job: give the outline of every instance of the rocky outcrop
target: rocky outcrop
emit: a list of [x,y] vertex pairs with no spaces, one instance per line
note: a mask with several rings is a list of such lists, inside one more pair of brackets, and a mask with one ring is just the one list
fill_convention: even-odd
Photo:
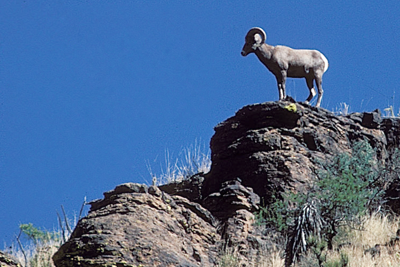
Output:
[[[63,245],[53,258],[56,266],[218,266],[222,252],[234,248],[241,266],[255,266],[266,259],[262,254],[271,244],[271,232],[254,224],[254,214],[258,211],[260,203],[268,205],[272,194],[288,191],[306,192],[317,177],[318,170],[335,155],[346,152],[351,153],[355,141],[366,140],[377,150],[376,159],[384,165],[391,160],[400,143],[400,124],[398,119],[382,119],[378,111],[367,113],[354,113],[347,116],[337,116],[326,110],[291,101],[280,101],[247,106],[239,110],[235,115],[215,127],[215,133],[211,141],[212,167],[208,174],[198,174],[185,181],[157,187],[129,183],[118,186],[112,191],[104,193],[104,199],[92,202],[89,215],[80,220],[69,241]],[[399,183],[393,183],[387,187],[395,201],[399,191]]]
[[350,152],[354,142],[366,139],[378,152],[378,159],[385,161],[388,157],[388,135],[391,141],[390,146],[396,146],[400,139],[397,133],[400,128],[386,127],[394,124],[382,119],[378,110],[371,113],[354,113],[348,116],[337,116],[326,110],[299,103],[281,101],[247,106],[241,109],[233,116],[215,127],[215,133],[211,140],[212,165],[210,173],[206,177],[202,189],[202,194],[206,196],[219,190],[224,182],[237,178],[241,179],[244,186],[253,188],[255,192],[267,202],[272,192],[282,192],[287,190],[306,191],[310,182],[316,179],[316,170],[325,162],[339,153]]
[[192,266],[212,266],[216,264],[218,252],[217,247],[220,238],[216,230],[216,222],[212,214],[199,205],[179,196],[171,196],[162,192],[156,187],[149,187],[137,184],[123,184],[104,194],[104,199],[90,203],[92,207],[88,215],[79,222],[68,242],[63,245],[53,258],[56,266]]

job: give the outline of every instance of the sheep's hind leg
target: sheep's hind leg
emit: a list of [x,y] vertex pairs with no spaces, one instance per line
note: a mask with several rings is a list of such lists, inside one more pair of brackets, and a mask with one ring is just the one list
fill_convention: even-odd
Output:
[[318,97],[316,105],[316,107],[319,107],[320,106],[323,94],[322,81],[322,76],[320,77],[316,77],[315,80],[318,90]]
[[308,97],[305,102],[307,105],[311,100],[316,94],[316,92],[313,85],[313,80],[315,79],[311,78],[306,78],[307,85],[309,89],[310,93]]

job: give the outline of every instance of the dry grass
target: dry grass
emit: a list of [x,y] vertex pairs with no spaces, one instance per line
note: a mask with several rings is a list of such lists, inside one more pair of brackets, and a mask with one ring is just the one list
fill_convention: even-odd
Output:
[[[64,241],[68,239],[72,232],[71,225],[73,229],[77,223],[77,219],[75,216],[74,220],[69,220],[66,215],[63,206],[62,209],[64,217],[64,222],[59,215],[59,225],[60,229],[51,231],[39,229],[31,224],[20,224],[20,233],[16,238],[16,239],[5,251],[18,261],[21,267],[54,267],[52,258]],[[87,201],[85,200],[82,206],[83,207]]]
[[349,105],[343,102],[341,103],[340,104],[339,108],[335,108],[337,109],[334,111],[335,114],[345,116],[349,114]]
[[[339,261],[342,253],[348,256],[350,267],[391,267],[400,266],[400,243],[393,247],[386,245],[396,236],[396,232],[400,227],[400,217],[393,218],[376,214],[364,219],[361,229],[356,230],[343,227],[341,230],[341,235],[335,240],[335,249],[332,251],[325,251],[327,258],[326,262],[324,266],[341,266],[332,264]],[[253,266],[262,267],[284,267],[284,255],[283,250],[275,248],[260,251],[258,257],[251,262],[241,260],[237,253],[232,249],[225,252],[220,258],[219,267]],[[60,242],[53,242],[25,248],[28,255],[29,263],[27,266],[36,267],[52,267],[54,266],[51,260],[52,255],[56,252]],[[318,266],[316,259],[309,255],[294,266],[299,267],[309,267]],[[24,258],[22,252],[14,247],[13,255],[24,265]],[[380,244],[380,253],[372,256],[368,249],[375,247],[376,244]],[[339,246],[343,243],[347,243],[349,245]]]
[[[400,227],[400,218],[398,217],[391,219],[387,216],[383,216],[378,213],[364,219],[363,225],[361,230],[356,230],[342,229],[348,233],[348,242],[352,245],[345,246],[340,249],[339,252],[332,252],[328,253],[328,259],[336,259],[340,258],[340,252],[346,254],[349,259],[350,266],[354,267],[385,266],[400,266],[400,248],[398,247],[385,246],[390,240],[396,236],[396,232]],[[375,249],[376,244],[380,246]],[[377,253],[379,249],[381,253]],[[376,253],[376,256],[371,255]]]
[[[325,250],[326,257],[326,261],[323,266],[343,266],[341,265],[334,265],[340,262],[341,254],[347,256],[350,267],[400,267],[400,243],[393,247],[387,245],[392,239],[396,237],[396,232],[400,227],[400,217],[391,218],[388,216],[383,216],[379,214],[375,214],[364,218],[362,225],[356,230],[345,227],[340,228],[340,235],[335,241],[335,249],[331,251]],[[231,250],[222,255],[219,267],[255,266],[258,267],[284,267],[284,255],[283,250],[273,249],[268,250],[260,251],[260,256],[257,260],[257,262],[241,261],[239,256]],[[315,256],[310,253],[293,266],[297,267],[318,267],[319,265]],[[374,256],[367,250],[374,248],[376,244],[380,244],[380,254],[378,253]]]
[[[349,267],[387,267],[400,266],[400,248],[387,245],[396,235],[396,231],[400,228],[400,217],[390,219],[388,216],[383,216],[379,214],[375,214],[364,218],[362,225],[357,230],[346,227],[341,227],[339,236],[336,238],[333,251],[325,251],[326,255],[326,262],[324,266],[343,266],[333,264],[340,262],[341,255],[347,255]],[[319,266],[315,256],[308,254],[302,261],[295,265],[301,267]],[[374,246],[379,245],[378,248]]]
[[258,266],[263,267],[284,267],[284,264],[283,251],[277,250],[269,252],[269,255],[265,255],[265,262]]
[[[52,257],[61,245],[59,241],[50,240],[50,241],[38,244],[31,243],[24,246],[24,252],[15,244],[10,247],[7,252],[13,256],[22,266],[29,267],[51,267],[55,266],[52,261]],[[24,254],[25,253],[27,259],[25,260]]]
[[[368,253],[364,254],[364,248],[360,247],[351,246],[343,249],[339,252],[343,253],[347,255],[349,260],[349,266],[354,267],[377,267],[375,266],[383,267],[388,266],[386,267],[400,266],[400,256],[399,252],[395,253],[389,253],[386,249],[382,249],[381,254],[373,257]],[[338,252],[329,252],[328,255],[328,262],[332,262],[340,260],[340,253]]]
[[164,166],[160,166],[161,170],[161,174],[157,175],[153,173],[151,166],[147,164],[148,169],[152,178],[152,183],[157,186],[174,182],[180,182],[198,173],[205,173],[209,172],[211,165],[211,161],[209,152],[203,152],[206,151],[205,146],[200,144],[195,140],[195,144],[183,149],[175,159],[169,152],[168,149],[165,153],[165,159]]
[[220,258],[219,262],[218,267],[231,267],[246,266],[269,267],[284,267],[284,261],[283,254],[284,256],[283,250],[274,249],[270,250],[260,251],[260,255],[255,259],[250,260],[239,259],[241,258],[237,253],[237,252],[232,249],[228,249]]
[[363,223],[363,229],[360,231],[352,231],[351,238],[352,243],[359,246],[364,245],[374,246],[376,244],[383,244],[395,236],[396,232],[400,225],[400,218],[397,217],[390,219],[389,216],[385,216],[378,214],[374,214],[365,219]]

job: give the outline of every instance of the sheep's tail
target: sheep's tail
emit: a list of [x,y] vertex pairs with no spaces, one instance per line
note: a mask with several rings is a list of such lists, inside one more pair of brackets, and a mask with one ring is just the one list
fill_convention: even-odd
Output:
[[322,54],[322,59],[324,62],[324,74],[326,72],[329,66],[329,64],[327,59],[322,53],[321,56]]

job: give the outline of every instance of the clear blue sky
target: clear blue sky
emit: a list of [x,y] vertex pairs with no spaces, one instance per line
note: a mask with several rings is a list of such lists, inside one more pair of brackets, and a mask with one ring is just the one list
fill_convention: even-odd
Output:
[[[400,94],[400,1],[207,1],[114,1],[64,0],[51,1],[29,0],[0,0],[0,242],[9,244],[18,230],[19,223],[31,223],[50,230],[57,226],[56,212],[62,204],[71,216],[78,211],[85,195],[90,200],[102,197],[102,193],[124,182],[148,183],[151,179],[145,162],[149,162],[156,173],[167,148],[174,156],[199,139],[207,146],[215,125],[231,116],[243,105],[278,100],[278,93],[274,76],[252,55],[245,58],[240,55],[245,35],[250,28],[256,26],[264,28],[268,36],[267,42],[273,45],[282,44],[297,48],[311,48],[321,50],[329,60],[330,66],[324,77],[325,94],[321,106],[332,111],[338,108],[341,102],[349,103],[351,111],[371,111],[377,108],[382,109],[394,104],[398,113]],[[304,79],[288,79],[288,94],[303,102],[308,93]]]

